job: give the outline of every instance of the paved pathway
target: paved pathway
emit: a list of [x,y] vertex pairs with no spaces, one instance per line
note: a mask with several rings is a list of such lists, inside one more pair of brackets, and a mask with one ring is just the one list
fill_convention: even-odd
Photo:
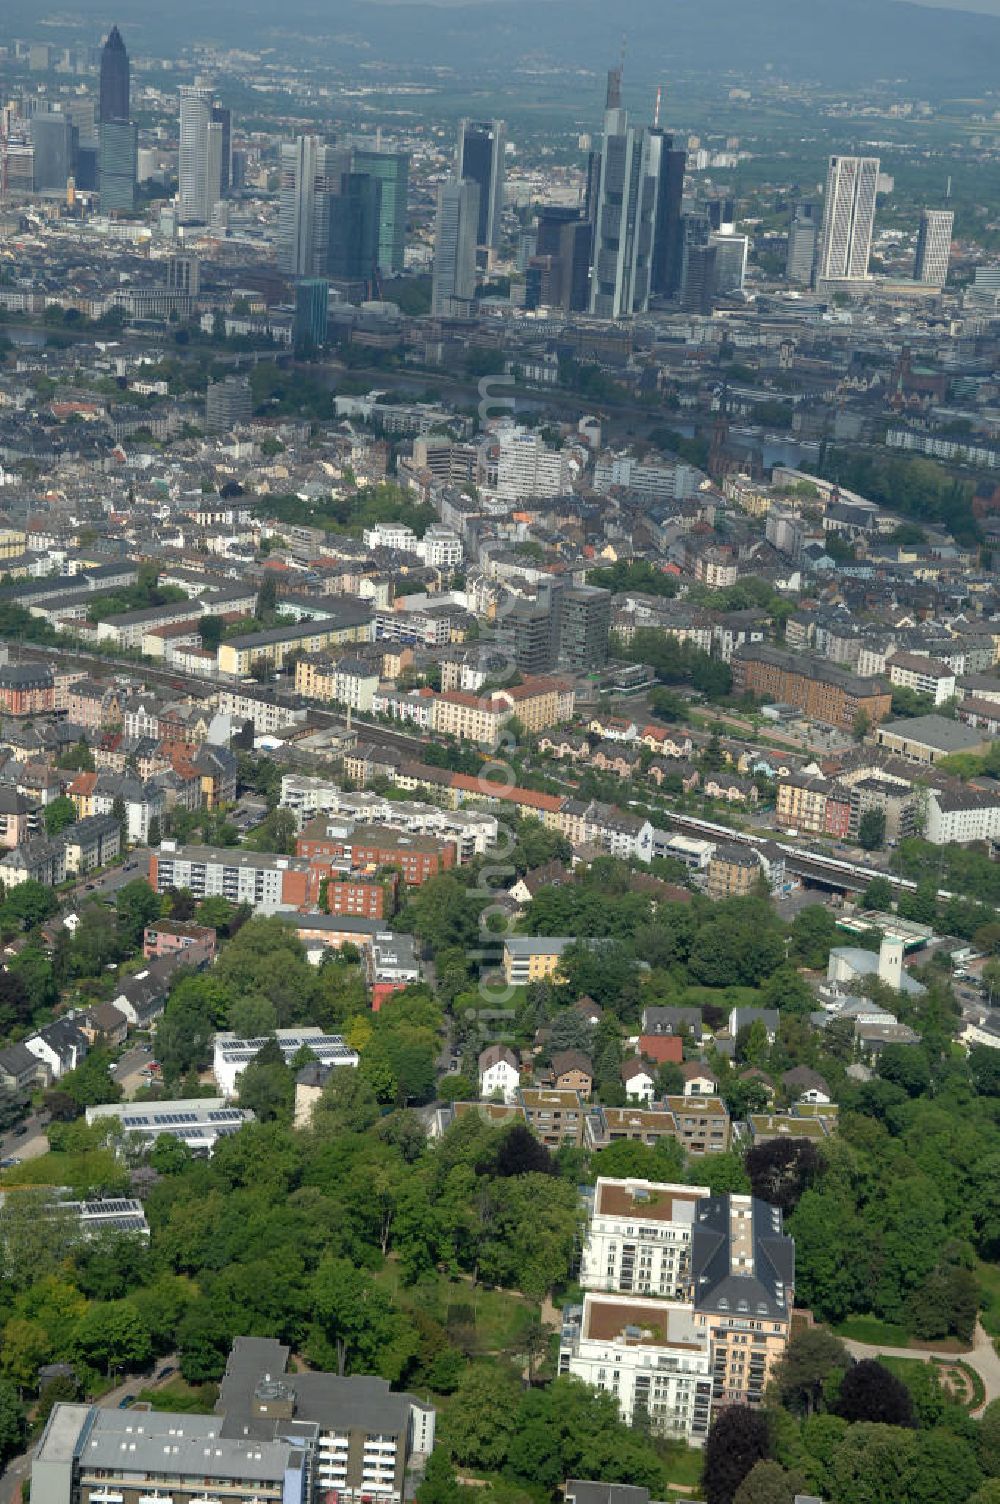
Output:
[[987,1403],[1000,1398],[1000,1359],[993,1345],[993,1341],[977,1319],[973,1349],[953,1354],[934,1349],[915,1347],[900,1348],[858,1342],[850,1339],[842,1339],[853,1356],[860,1358],[883,1356],[929,1361],[933,1358],[949,1359],[953,1357],[966,1363],[978,1373],[983,1382]]

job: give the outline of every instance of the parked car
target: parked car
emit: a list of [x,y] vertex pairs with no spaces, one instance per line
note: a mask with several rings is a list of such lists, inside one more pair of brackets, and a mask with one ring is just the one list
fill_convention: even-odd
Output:
[[0,1159],[0,1169],[5,1169],[12,1168],[18,1165],[22,1162],[20,1158],[16,1156],[8,1156]]
[[119,1402],[118,1407],[120,1410],[129,1409],[136,1403],[136,1397],[132,1395],[127,1395]]

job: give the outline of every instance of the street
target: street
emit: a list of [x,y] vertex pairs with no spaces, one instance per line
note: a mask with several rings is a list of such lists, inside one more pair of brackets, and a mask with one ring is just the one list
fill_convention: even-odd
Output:
[[128,883],[148,876],[151,851],[149,847],[138,847],[129,853],[125,862],[98,875],[86,875],[63,897],[63,907],[72,907],[77,903],[112,895]]
[[148,1084],[149,1078],[143,1077],[141,1073],[154,1057],[151,1047],[134,1046],[123,1054],[116,1064],[113,1073],[113,1078],[122,1088],[124,1100],[133,1100],[139,1089]]

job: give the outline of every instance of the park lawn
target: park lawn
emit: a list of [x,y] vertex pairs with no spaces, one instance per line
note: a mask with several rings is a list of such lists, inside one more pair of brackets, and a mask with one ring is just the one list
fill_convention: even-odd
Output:
[[142,1390],[138,1396],[138,1403],[148,1403],[152,1410],[196,1414],[212,1414],[218,1395],[218,1386],[214,1384],[191,1385],[178,1376],[167,1384]]
[[993,1337],[1000,1336],[1000,1265],[979,1260],[975,1268],[975,1274],[982,1292],[982,1302],[981,1319],[984,1329]]
[[912,1338],[906,1328],[883,1321],[873,1316],[851,1316],[833,1328],[838,1336],[863,1343],[888,1347],[908,1347]]
[[3,1171],[0,1177],[0,1189],[18,1186],[45,1187],[68,1187],[81,1197],[103,1191],[122,1195],[129,1187],[129,1172],[110,1149],[100,1148],[83,1151],[52,1151]]
[[669,1487],[689,1493],[693,1496],[699,1491],[704,1460],[704,1454],[702,1450],[674,1442],[666,1444],[662,1455],[665,1476]]
[[753,987],[736,985],[720,988],[692,985],[684,989],[679,1001],[684,1006],[715,1005],[724,1008],[727,1012],[734,1007],[753,1007],[761,1005],[761,992]]
[[438,1271],[408,1287],[404,1282],[398,1265],[391,1258],[376,1275],[376,1281],[400,1307],[429,1315],[446,1327],[454,1341],[460,1328],[474,1333],[475,1350],[482,1354],[514,1351],[528,1319],[538,1309],[535,1305],[515,1293],[472,1284],[466,1279],[453,1280]]

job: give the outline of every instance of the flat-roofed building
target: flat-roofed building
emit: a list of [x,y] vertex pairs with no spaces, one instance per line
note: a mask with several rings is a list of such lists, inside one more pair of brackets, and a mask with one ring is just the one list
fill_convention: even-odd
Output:
[[235,1133],[246,1123],[255,1120],[251,1111],[233,1106],[222,1097],[212,1098],[182,1099],[163,1103],[125,1102],[93,1106],[86,1109],[87,1126],[99,1121],[118,1118],[125,1140],[150,1149],[160,1135],[178,1138],[197,1155],[211,1154],[219,1138]]
[[[308,1049],[321,1065],[355,1067],[360,1063],[358,1053],[347,1046],[342,1036],[326,1034],[319,1026],[302,1026],[294,1029],[277,1029],[272,1037],[277,1043],[288,1065],[302,1049]],[[215,1035],[213,1050],[213,1073],[216,1083],[227,1098],[236,1095],[238,1078],[269,1041],[267,1037],[243,1039],[230,1032],[220,1032]]]
[[640,1179],[598,1178],[589,1202],[589,1222],[582,1253],[579,1282],[586,1289],[661,1296],[670,1299],[685,1299],[689,1283],[691,1230],[698,1200],[711,1192],[705,1187],[652,1182]]
[[632,1425],[642,1418],[654,1434],[681,1438],[691,1445],[702,1445],[709,1427],[712,1398],[712,1349],[710,1333],[696,1322],[689,1304],[663,1300],[642,1300],[633,1296],[587,1293],[582,1305],[564,1309],[559,1359],[559,1373],[573,1376],[615,1397],[623,1420]]

